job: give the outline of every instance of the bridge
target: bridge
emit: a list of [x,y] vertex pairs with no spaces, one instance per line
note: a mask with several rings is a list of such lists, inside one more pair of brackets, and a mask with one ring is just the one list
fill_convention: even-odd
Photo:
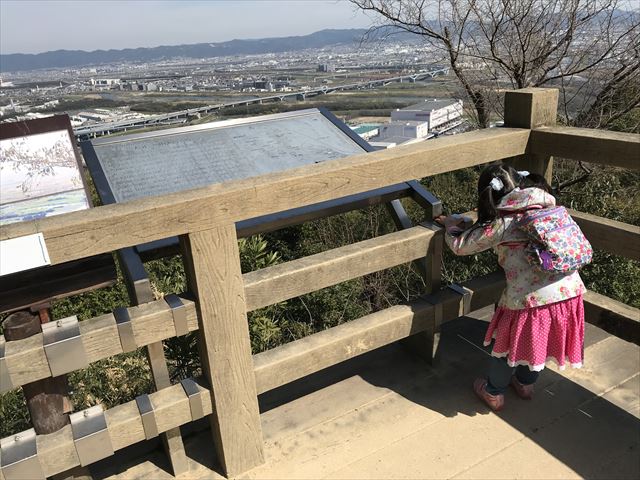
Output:
[[[553,156],[639,171],[640,135],[556,126],[557,90],[527,89],[506,93],[505,127],[488,129],[307,166],[300,169],[10,225],[2,229],[1,241],[41,232],[54,265],[179,235],[190,291],[178,293],[180,313],[163,299],[149,299],[122,310],[81,321],[74,352],[83,352],[85,363],[93,363],[125,352],[120,319],[128,326],[127,346],[141,348],[196,331],[201,344],[202,377],[158,388],[141,399],[82,416],[100,419],[99,426],[85,425],[89,432],[99,432],[101,440],[87,449],[82,436],[68,424],[54,433],[35,435],[30,448],[2,459],[4,479],[9,480],[27,463],[45,478],[88,465],[99,479],[172,478],[172,473],[201,478],[638,478],[640,346],[639,310],[590,291],[585,296],[587,331],[585,370],[564,372],[551,368],[544,372],[535,399],[528,403],[509,396],[509,409],[498,415],[489,412],[473,398],[469,385],[486,353],[479,344],[489,315],[506,282],[501,271],[446,286],[442,278],[443,231],[433,221],[438,205],[422,197],[412,197],[424,210],[425,222],[417,225],[401,220],[395,232],[244,274],[239,264],[237,222],[354,195],[407,181],[505,159],[519,168],[550,176]],[[427,286],[423,296],[252,356],[246,312],[394,266],[416,262]],[[23,340],[1,341],[3,377],[15,388],[53,376],[40,332]],[[575,210],[572,214],[596,249],[640,260],[640,228]],[[20,431],[2,440],[3,449],[22,440]],[[153,439],[168,432],[165,457]],[[334,213],[318,211],[316,218]]]
[[210,105],[136,119],[102,123],[95,125],[74,128],[74,133],[78,139],[83,140],[134,129],[183,123],[197,115],[210,114],[223,109],[259,104],[284,101],[288,99],[304,100],[309,97],[328,94],[338,91],[354,90],[380,87],[391,83],[414,82],[442,75],[447,75],[450,67],[445,67],[432,70],[382,79],[338,85],[324,85],[320,87],[301,90],[293,92],[284,92],[274,95],[245,100]]

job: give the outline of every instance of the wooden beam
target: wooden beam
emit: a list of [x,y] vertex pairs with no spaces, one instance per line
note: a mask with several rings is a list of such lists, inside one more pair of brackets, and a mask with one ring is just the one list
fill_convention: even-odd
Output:
[[127,203],[104,206],[77,212],[5,226],[0,234],[2,240],[41,232],[44,236],[52,265],[71,260],[173,236],[210,229],[218,225],[230,223],[372,190],[396,183],[481,164],[525,153],[530,130],[501,128],[475,131],[337,160],[328,161],[291,170],[157,197],[150,197]]
[[332,216],[347,212],[393,201],[410,195],[413,191],[407,182],[378,189],[374,192],[367,192],[294,209],[242,221],[236,224],[238,238],[243,238],[253,235],[266,233],[315,220]]
[[634,260],[640,260],[640,227],[573,210],[569,210],[571,215],[579,225],[581,229],[594,248],[601,249],[613,254],[618,255]]
[[[379,189],[333,200],[250,219],[236,223],[237,238],[243,238],[258,234],[263,234],[288,227],[354,210],[361,209],[413,195],[415,190],[409,185],[413,182],[405,182]],[[171,237],[166,239],[139,245],[135,248],[145,262],[156,259],[179,254],[178,237]]]
[[[509,127],[526,128],[530,129],[545,126],[551,126],[556,125],[559,90],[551,88],[527,88],[505,92],[504,126]],[[550,184],[552,177],[553,158],[548,154],[535,152],[530,149],[525,155],[513,159],[509,162],[518,170],[525,170],[543,175]]]
[[503,271],[498,271],[480,277],[476,277],[462,284],[467,289],[472,292],[470,306],[471,312],[496,303],[498,302],[506,286],[506,282]]
[[[51,434],[37,436],[38,457],[46,477],[63,472],[80,465],[74,444],[70,424]],[[105,411],[105,416],[113,448],[118,450],[145,440],[145,436],[140,415],[134,400]],[[189,401],[181,385],[175,385],[149,395],[153,404],[159,432],[161,433],[192,421]],[[211,415],[210,391],[199,385],[200,397],[205,415]]]
[[[23,340],[7,342],[5,351],[6,363],[12,382],[15,387],[52,376],[43,347],[42,333]],[[136,344],[140,347],[149,345],[176,336],[171,310],[162,298],[161,300],[128,308],[132,324]],[[90,363],[123,353],[119,338],[118,332],[113,314],[108,314],[88,319],[79,323],[81,338]],[[195,303],[182,297],[186,312],[189,331],[197,330],[198,326]]]
[[424,227],[418,226],[396,232],[270,267],[244,274],[245,293],[248,311],[254,310],[374,272],[412,261],[425,256],[436,233]]
[[568,127],[545,127],[531,131],[530,146],[531,152],[538,155],[550,155],[584,161],[597,164],[606,165],[636,170],[640,170],[640,135],[602,130],[587,129]]
[[590,291],[584,294],[585,320],[589,323],[594,325],[621,339],[640,345],[640,310],[636,308],[629,306],[603,295]]
[[[364,353],[425,330],[433,324],[435,312],[434,305],[421,298],[408,304],[395,306],[281,346],[254,356],[255,375],[258,393],[262,393]],[[498,273],[476,279],[473,285],[472,308],[479,308],[492,304],[502,291],[504,284],[503,276]],[[444,289],[433,296],[442,306],[444,322],[458,317],[461,296],[449,289]]]
[[559,93],[558,89],[552,88],[524,88],[522,89],[506,91],[505,96],[504,121],[506,126],[516,128],[522,128],[531,129],[556,124],[558,99]]
[[200,355],[205,375],[212,389],[213,409],[216,413],[210,417],[212,434],[219,461],[228,476],[239,475],[264,462],[263,444],[252,359],[243,283],[235,225],[229,225],[191,234],[181,238],[188,283],[198,300],[200,341]]

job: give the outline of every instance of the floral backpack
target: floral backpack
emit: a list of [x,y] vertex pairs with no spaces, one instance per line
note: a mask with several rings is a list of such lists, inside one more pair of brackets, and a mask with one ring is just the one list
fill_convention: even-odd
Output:
[[527,234],[530,241],[526,249],[527,258],[530,264],[544,271],[562,273],[574,271],[590,263],[593,255],[593,249],[583,233],[564,207],[552,207],[536,210],[530,210],[524,213],[518,222],[518,227]]

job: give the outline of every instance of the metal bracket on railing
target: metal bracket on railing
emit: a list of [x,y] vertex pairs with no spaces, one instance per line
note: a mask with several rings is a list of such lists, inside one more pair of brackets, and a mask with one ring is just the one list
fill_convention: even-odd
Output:
[[132,325],[130,316],[127,308],[123,307],[117,307],[113,312],[116,321],[119,337],[123,352],[126,353],[136,350],[137,346]]
[[146,439],[148,440],[159,435],[158,428],[153,405],[152,404],[150,398],[146,393],[135,398],[136,403],[140,414]]
[[114,452],[104,413],[102,406],[98,405],[85,410],[69,415],[75,447],[81,466],[85,466],[114,454]]
[[37,439],[35,430],[33,428],[6,438],[0,440],[0,465],[3,476],[6,480],[31,479],[35,480],[46,479],[43,470],[37,455]]
[[429,229],[435,232],[437,232],[442,231],[444,227],[441,225],[433,221],[424,221],[419,223],[419,225]]
[[435,218],[442,215],[443,209],[441,200],[428,190],[417,180],[413,180],[406,183],[411,187],[412,191],[411,195],[415,202],[419,204],[426,212],[430,218]]
[[7,364],[5,356],[6,348],[6,343],[4,340],[0,340],[0,394],[10,390],[14,388],[10,375]]
[[457,284],[451,284],[446,287],[452,290],[462,296],[462,304],[459,310],[459,316],[467,315],[471,310],[471,301],[472,291],[468,289]]
[[199,419],[204,417],[204,413],[202,403],[201,392],[196,382],[192,378],[189,378],[181,380],[181,384],[189,400],[190,409],[191,413],[192,421],[195,421]]
[[171,294],[164,297],[165,301],[170,307],[172,311],[174,325],[176,333],[176,336],[181,336],[186,334],[189,332],[186,312],[186,308],[182,301],[176,294]]
[[51,372],[54,377],[71,372],[75,370],[83,368],[89,365],[88,359],[85,350],[80,333],[77,316],[73,316],[42,324],[43,344],[45,352]]

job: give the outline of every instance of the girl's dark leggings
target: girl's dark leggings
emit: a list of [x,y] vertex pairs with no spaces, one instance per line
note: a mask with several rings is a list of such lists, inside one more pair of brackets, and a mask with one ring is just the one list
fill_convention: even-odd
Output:
[[528,366],[522,365],[514,368],[509,366],[506,362],[506,358],[501,358],[491,357],[488,371],[486,391],[492,395],[503,394],[508,387],[512,376],[514,372],[517,379],[520,383],[526,385],[535,383],[539,376],[539,372],[529,370]]

